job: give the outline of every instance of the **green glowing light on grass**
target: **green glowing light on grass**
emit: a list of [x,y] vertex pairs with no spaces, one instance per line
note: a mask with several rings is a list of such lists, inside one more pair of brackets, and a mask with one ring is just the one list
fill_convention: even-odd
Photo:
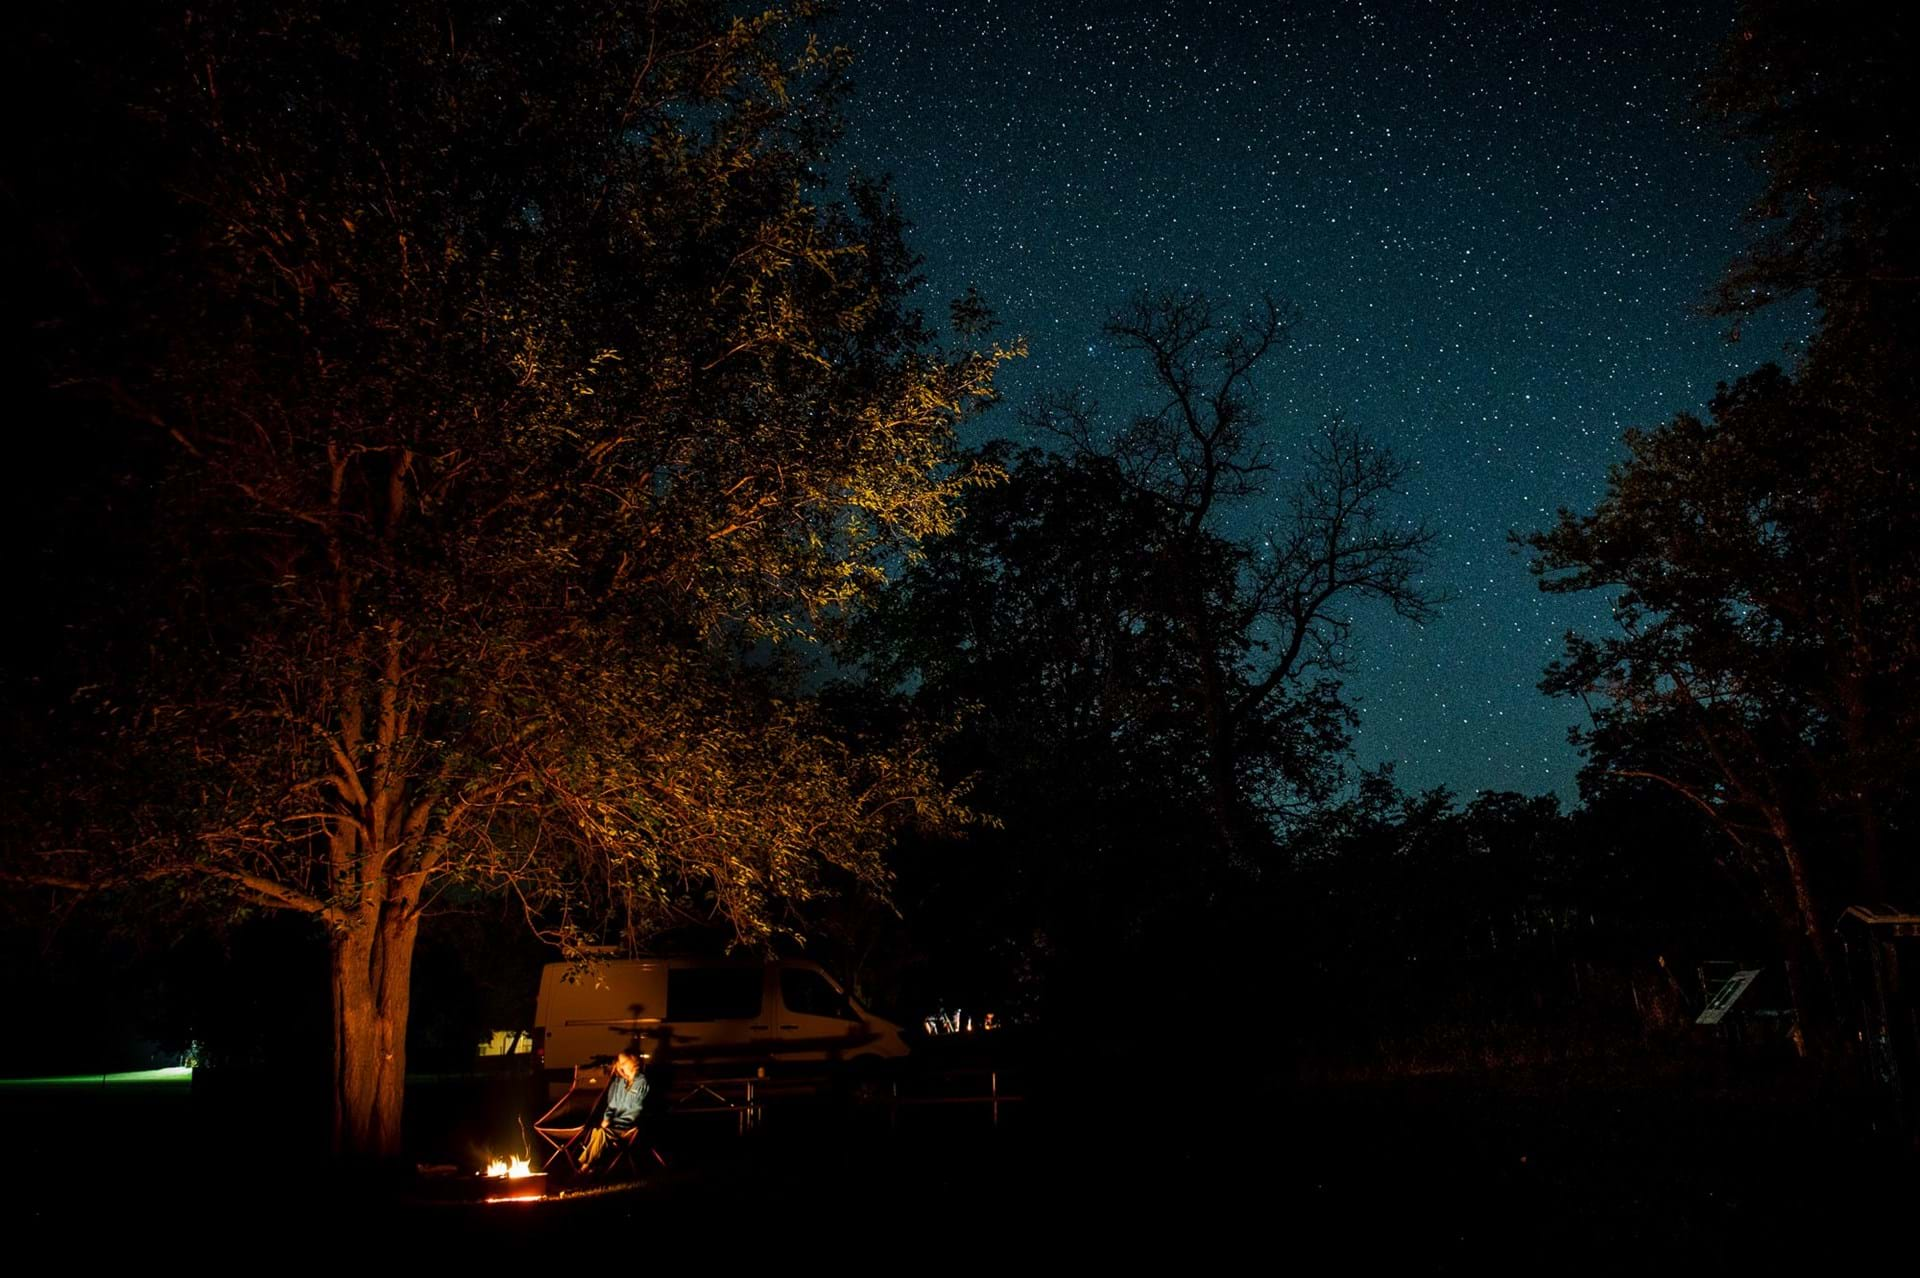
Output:
[[0,1087],[41,1087],[64,1086],[78,1087],[111,1085],[164,1083],[169,1084],[190,1083],[193,1071],[191,1067],[175,1066],[157,1069],[114,1073],[32,1077],[24,1078],[0,1078]]

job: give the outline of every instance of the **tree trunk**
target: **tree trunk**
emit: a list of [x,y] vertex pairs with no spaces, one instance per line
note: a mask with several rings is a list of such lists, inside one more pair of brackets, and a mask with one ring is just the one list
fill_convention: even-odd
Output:
[[336,930],[331,938],[333,1045],[332,1148],[337,1157],[391,1160],[402,1152],[401,1116],[406,1072],[406,1040],[409,1011],[411,965],[419,922],[408,901],[392,900],[367,910],[353,926]]
[[[1887,898],[1882,855],[1882,824],[1879,803],[1866,778],[1873,774],[1865,679],[1856,671],[1873,668],[1873,658],[1856,643],[1853,661],[1856,672],[1842,677],[1839,701],[1843,708],[1842,723],[1847,747],[1844,785],[1856,819],[1860,854],[1858,890],[1862,900],[1878,904]],[[1857,604],[1855,634],[1860,634]]]
[[1826,1069],[1845,1048],[1840,1028],[1835,975],[1831,966],[1822,916],[1811,887],[1801,849],[1791,826],[1776,815],[1772,820],[1792,895],[1792,917],[1782,920],[1786,925],[1786,969],[1803,1051]]

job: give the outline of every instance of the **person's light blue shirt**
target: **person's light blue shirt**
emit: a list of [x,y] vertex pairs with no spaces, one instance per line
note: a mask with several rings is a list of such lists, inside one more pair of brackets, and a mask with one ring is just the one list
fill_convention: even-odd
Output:
[[648,1082],[644,1074],[637,1074],[631,1083],[617,1074],[613,1078],[606,1094],[605,1121],[613,1130],[626,1130],[636,1126],[648,1091]]

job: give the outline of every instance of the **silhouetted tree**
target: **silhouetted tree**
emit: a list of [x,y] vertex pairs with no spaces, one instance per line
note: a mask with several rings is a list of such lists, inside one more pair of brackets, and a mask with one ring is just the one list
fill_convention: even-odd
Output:
[[[1430,617],[1436,599],[1416,583],[1433,538],[1427,529],[1391,515],[1386,506],[1405,474],[1403,463],[1338,419],[1291,449],[1298,460],[1285,486],[1274,492],[1277,440],[1262,408],[1258,382],[1263,363],[1285,343],[1288,322],[1272,297],[1239,319],[1227,318],[1203,293],[1142,292],[1115,312],[1104,327],[1108,340],[1145,366],[1147,406],[1114,423],[1077,390],[1044,398],[1027,414],[1030,424],[1065,441],[1077,456],[1103,460],[1155,513],[1152,551],[1174,629],[1168,637],[1183,651],[1199,725],[1208,809],[1221,852],[1245,869],[1271,861],[1275,818],[1328,797],[1331,773],[1273,772],[1275,709],[1280,703],[1337,701],[1355,603],[1373,599],[1414,622]],[[1245,514],[1246,502],[1273,500],[1284,512],[1276,522]],[[1236,518],[1260,531],[1227,533]]]
[[[971,834],[965,852],[944,857],[908,848],[902,859],[903,907],[921,935],[941,934],[953,983],[980,983],[951,958],[968,953],[1003,1001],[1033,997],[1088,1023],[1124,1024],[1113,1012],[1124,999],[1181,1009],[1202,1021],[1244,998],[1287,930],[1278,926],[1280,829],[1329,803],[1343,786],[1354,713],[1339,691],[1354,603],[1369,598],[1418,619],[1432,606],[1414,582],[1430,540],[1424,529],[1393,521],[1384,508],[1402,470],[1340,422],[1301,442],[1289,486],[1281,487],[1253,381],[1285,333],[1277,305],[1227,324],[1201,296],[1141,296],[1112,319],[1108,335],[1143,364],[1152,408],[1107,431],[1099,409],[1078,392],[1047,396],[1028,414],[1028,425],[1068,444],[1059,454],[993,445],[984,461],[1008,468],[1008,483],[973,495],[956,531],[935,539],[855,634],[851,652],[880,685],[906,689],[922,714],[960,723],[940,751],[949,779],[977,778],[971,801],[1001,825]],[[1283,518],[1249,520],[1263,535],[1227,534],[1270,487]]]
[[1583,735],[1595,784],[1610,778],[1649,778],[1683,796],[1714,820],[1735,851],[1734,861],[1769,908],[1791,957],[1796,999],[1810,1033],[1829,1028],[1830,929],[1839,911],[1855,899],[1879,900],[1912,882],[1901,818],[1911,793],[1913,740],[1920,725],[1920,690],[1913,673],[1920,649],[1920,530],[1877,441],[1817,389],[1768,368],[1718,395],[1708,422],[1684,415],[1665,427],[1627,435],[1629,458],[1613,470],[1606,494],[1591,515],[1563,514],[1557,527],[1532,539],[1544,588],[1555,591],[1613,590],[1619,633],[1600,639],[1574,637],[1542,687],[1592,699],[1593,727]]
[[[1139,996],[1144,975],[1115,986],[1109,966],[1150,947],[1190,947],[1219,928],[1225,909],[1211,838],[1197,679],[1162,553],[1162,513],[1105,459],[1061,456],[993,444],[982,460],[1009,470],[1006,483],[972,494],[957,530],[927,543],[923,556],[856,629],[850,650],[878,686],[908,688],[918,717],[957,724],[939,751],[949,778],[975,780],[971,802],[997,819],[995,828],[969,830],[964,849],[911,843],[900,856],[902,909],[945,997],[988,998],[1004,1015],[1015,1007],[1098,1016],[1103,994]],[[1316,790],[1346,742],[1347,714],[1335,699],[1311,694],[1297,700],[1273,698],[1264,727],[1272,750],[1256,766]],[[1232,548],[1220,542],[1209,549],[1216,580],[1231,580]]]
[[1855,360],[1890,341],[1911,345],[1920,296],[1920,108],[1914,104],[1910,71],[1920,50],[1920,22],[1909,8],[1808,0],[1745,0],[1731,37],[1698,95],[1703,112],[1735,141],[1751,146],[1766,183],[1747,215],[1763,231],[1734,261],[1718,285],[1716,310],[1745,317],[1781,297],[1809,292],[1822,310],[1826,337],[1847,343]]
[[1720,391],[1705,422],[1690,415],[1627,436],[1628,452],[1592,515],[1563,512],[1554,528],[1531,539],[1544,589],[1617,591],[1618,634],[1601,639],[1573,636],[1542,687],[1595,699],[1588,780],[1640,778],[1668,787],[1714,821],[1783,940],[1801,1024],[1819,1050],[1833,1045],[1831,926],[1846,903],[1912,891],[1913,743],[1920,721],[1920,493],[1920,433],[1914,421],[1916,196],[1920,191],[1915,108],[1903,82],[1915,31],[1911,16],[1776,0],[1748,4],[1701,101],[1738,138],[1757,143],[1768,187],[1751,215],[1769,228],[1723,277],[1717,309],[1740,316],[1792,292],[1811,289],[1823,318],[1793,376],[1769,366]]

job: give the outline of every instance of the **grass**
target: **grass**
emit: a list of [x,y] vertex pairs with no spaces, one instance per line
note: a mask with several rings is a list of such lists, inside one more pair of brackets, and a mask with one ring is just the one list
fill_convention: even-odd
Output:
[[12,1078],[0,1078],[0,1089],[21,1089],[36,1090],[117,1086],[191,1086],[194,1071],[186,1065],[156,1069],[96,1074],[81,1074]]

